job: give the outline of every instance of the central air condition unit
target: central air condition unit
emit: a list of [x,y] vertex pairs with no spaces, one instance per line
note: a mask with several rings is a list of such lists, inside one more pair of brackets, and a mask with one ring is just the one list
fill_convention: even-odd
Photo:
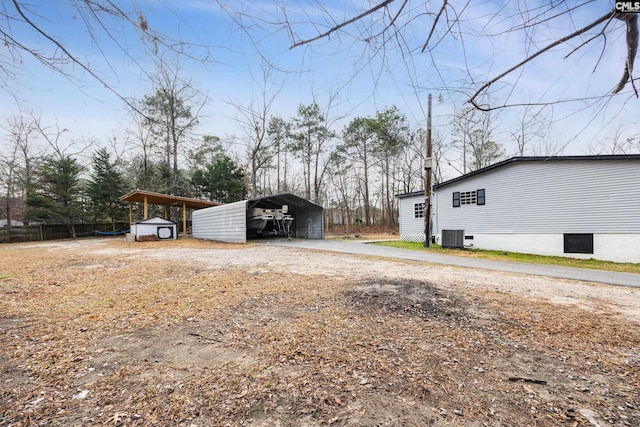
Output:
[[442,230],[442,248],[464,248],[464,230]]

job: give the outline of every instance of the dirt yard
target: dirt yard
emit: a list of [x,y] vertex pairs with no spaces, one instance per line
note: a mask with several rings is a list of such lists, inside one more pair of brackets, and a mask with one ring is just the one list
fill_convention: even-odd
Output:
[[547,278],[285,248],[224,244],[184,239],[173,242],[125,243],[122,239],[86,240],[0,246],[0,426],[425,426],[640,426],[640,290]]

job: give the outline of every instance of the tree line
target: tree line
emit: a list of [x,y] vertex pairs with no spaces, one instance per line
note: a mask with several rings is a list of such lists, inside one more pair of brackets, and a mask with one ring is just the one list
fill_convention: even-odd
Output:
[[[75,236],[74,224],[85,222],[109,222],[113,224],[128,220],[128,207],[118,200],[132,188],[228,203],[246,198],[291,191],[328,208],[328,222],[350,226],[358,224],[393,229],[397,224],[395,194],[423,189],[425,131],[421,128],[410,128],[404,114],[394,105],[371,116],[355,117],[340,129],[331,126],[329,119],[318,103],[300,105],[295,116],[286,118],[275,115],[264,118],[262,127],[254,123],[254,138],[221,140],[218,136],[196,134],[198,101],[184,96],[189,84],[183,82],[177,86],[158,86],[154,92],[140,100],[127,132],[127,141],[123,143],[114,140],[103,146],[93,141],[69,142],[70,130],[56,125],[45,126],[43,118],[34,114],[8,118],[3,128],[10,149],[3,153],[0,165],[7,220],[12,220],[11,200],[22,198],[26,204],[25,222],[64,223]],[[497,144],[490,140],[478,142],[483,136],[469,130],[474,136],[467,140],[471,165],[480,167],[499,158],[502,152],[475,149],[478,143],[496,148]],[[442,179],[440,164],[444,161],[442,141],[436,138],[434,143],[435,181]]]
[[[282,192],[293,192],[326,208],[328,224],[338,224],[347,228],[358,225],[394,230],[398,223],[395,194],[423,190],[426,136],[424,127],[410,124],[406,116],[398,107],[391,105],[372,114],[339,120],[331,116],[330,105],[322,106],[315,101],[299,105],[294,116],[288,117],[271,113],[278,92],[269,92],[266,75],[261,98],[250,102],[229,102],[237,114],[236,124],[240,135],[225,137],[198,133],[203,108],[206,102],[191,80],[182,77],[179,64],[161,63],[152,78],[152,92],[136,101],[130,101],[130,123],[119,132],[120,137],[100,144],[93,139],[71,140],[71,131],[32,112],[6,119],[3,128],[8,150],[3,150],[0,160],[0,173],[7,219],[11,220],[11,201],[20,198],[26,202],[26,222],[67,223],[73,236],[74,224],[87,221],[116,223],[128,220],[128,207],[118,200],[132,188],[225,203]],[[468,109],[455,112],[442,131],[435,131],[432,138],[433,182],[438,183],[448,174],[463,174],[489,165],[506,157],[506,150],[494,137],[496,125],[489,112]],[[520,154],[535,153],[541,146],[531,141],[542,138],[538,131],[546,126],[544,117],[537,113],[523,117],[520,128],[512,136]],[[546,149],[544,154],[555,154]]]
[[[370,226],[392,231],[398,223],[395,194],[424,190],[425,128],[410,125],[405,115],[394,105],[370,115],[354,117],[339,126],[317,102],[299,105],[294,116],[286,117],[270,114],[271,104],[233,105],[243,113],[238,125],[247,131],[245,137],[221,137],[196,134],[202,102],[190,82],[166,72],[156,83],[154,91],[136,103],[123,141],[113,140],[101,145],[94,140],[70,141],[71,130],[46,123],[42,117],[33,113],[7,118],[3,127],[8,149],[0,155],[0,175],[7,221],[12,219],[12,200],[23,199],[26,205],[26,223],[64,223],[75,236],[74,224],[85,222],[108,222],[114,224],[128,220],[128,206],[118,200],[132,188],[226,203],[282,192],[292,192],[326,207],[328,224],[342,225],[347,231],[355,225]],[[461,174],[485,167],[507,157],[507,149],[494,139],[495,125],[488,113],[465,109],[453,115],[445,137],[440,130],[433,133],[433,183],[441,182],[448,173]],[[557,147],[542,145],[539,130],[544,128],[543,117],[523,117],[520,129],[511,134],[516,151],[511,155],[556,154]],[[627,152],[635,143],[628,139],[615,144],[614,153]],[[157,210],[151,214],[164,214]]]
[[[366,115],[345,119],[331,116],[331,107],[312,99],[300,105],[290,118],[272,112],[279,90],[270,90],[269,77],[274,67],[264,65],[261,95],[256,100],[228,102],[236,112],[237,136],[198,135],[202,111],[207,101],[189,78],[180,72],[180,64],[163,62],[168,55],[208,62],[211,47],[201,46],[203,55],[194,55],[184,40],[175,40],[150,26],[143,11],[130,12],[84,0],[70,4],[79,16],[91,17],[82,21],[93,41],[110,40],[128,56],[128,37],[114,29],[124,22],[134,33],[147,57],[156,61],[156,71],[143,70],[153,85],[148,95],[136,101],[119,92],[85,57],[74,53],[63,41],[40,26],[42,16],[23,2],[15,1],[7,11],[3,33],[9,54],[1,60],[2,83],[10,83],[24,64],[20,55],[26,54],[75,82],[74,75],[62,65],[72,63],[118,97],[130,110],[130,122],[117,131],[119,138],[99,143],[93,139],[71,140],[71,130],[49,122],[33,111],[1,121],[5,149],[0,152],[0,188],[8,223],[12,219],[13,199],[26,201],[26,221],[67,223],[70,228],[82,221],[108,221],[113,223],[126,218],[127,210],[117,199],[132,188],[225,202],[287,191],[296,193],[327,208],[328,223],[355,224],[392,228],[398,225],[394,194],[423,190],[425,130],[419,125],[409,123],[404,112],[392,105]],[[509,137],[495,137],[497,126],[491,114],[494,109],[488,89],[551,48],[577,38],[588,37],[578,48],[570,47],[569,55],[590,43],[626,29],[627,63],[632,64],[638,49],[637,17],[610,11],[534,52],[479,87],[470,100],[476,109],[462,108],[433,134],[433,183],[441,182],[447,174],[463,174],[489,165],[509,155],[555,155],[564,150],[547,135],[551,120],[543,112],[544,102],[526,102]],[[426,18],[423,52],[448,37],[462,37],[466,32],[457,25],[476,22],[459,20],[458,7],[446,1],[440,4],[425,2],[432,14],[404,7],[406,2],[385,1],[342,22],[335,17],[327,16],[330,25],[302,20],[273,20],[284,24],[293,39],[292,47],[309,44],[367,19],[373,36],[363,40],[370,47],[379,45],[371,41],[393,35],[405,60],[417,52],[399,42],[405,38],[394,36]],[[506,8],[504,17],[514,21],[506,33],[547,25],[548,20],[572,18],[576,10],[560,2],[547,5],[534,14],[522,13],[527,7]],[[589,148],[591,153],[638,152],[638,138],[625,138],[621,132],[600,144]],[[228,3],[223,9],[232,17],[247,17],[234,21],[249,34],[262,28],[263,15],[257,13],[253,22],[240,3]],[[628,85],[636,93],[630,66],[626,67],[615,92]],[[328,27],[328,31],[309,38],[298,32],[308,24],[315,28]],[[20,23],[43,38],[23,39],[25,32],[11,30]],[[38,40],[61,55],[42,53]],[[499,140],[514,144],[517,149],[508,153]],[[320,14],[307,15],[315,19],[334,12],[323,7]],[[586,29],[604,27],[595,35],[587,34]],[[510,102],[496,104],[503,109]],[[389,51],[383,47],[375,55]],[[256,23],[243,28],[243,22]],[[117,66],[110,69],[117,76]]]

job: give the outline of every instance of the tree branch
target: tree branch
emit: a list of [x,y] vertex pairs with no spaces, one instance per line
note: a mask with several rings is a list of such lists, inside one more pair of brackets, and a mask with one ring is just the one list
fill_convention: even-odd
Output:
[[[625,21],[627,28],[626,34],[627,54],[627,58],[622,78],[612,93],[616,94],[621,91],[632,76],[633,67],[638,48],[638,41],[639,35],[637,14],[615,14],[614,17]],[[630,80],[637,98],[638,92],[634,84],[633,79]]]
[[507,75],[523,66],[537,57],[557,46],[570,40],[582,34],[600,24],[612,18],[613,13],[609,12],[586,26],[554,42],[530,56],[484,84],[475,92],[468,102],[472,104],[477,109],[483,111],[489,111],[493,108],[487,107],[482,107],[477,103],[476,99],[480,94],[482,92],[495,83]]
[[447,5],[448,5],[448,1],[444,0],[442,5],[438,13],[435,18],[434,22],[432,26],[426,41],[421,50],[421,53],[424,53],[435,30],[437,24]]
[[77,58],[57,40],[42,30],[41,28],[28,18],[22,9],[17,0],[12,0],[13,3],[16,10],[23,20],[38,33],[50,42],[66,56],[72,62],[77,65],[95,79],[118,98],[131,108],[137,111],[137,107],[133,105],[130,101],[120,94],[116,90],[97,74],[88,66]]
[[328,36],[334,32],[359,20],[366,16],[370,15],[378,10],[391,4],[394,0],[386,0],[374,7],[364,12],[359,15],[348,20],[340,24],[329,29],[328,31],[310,39],[302,40],[293,44],[290,48],[291,49],[307,44],[308,44]]

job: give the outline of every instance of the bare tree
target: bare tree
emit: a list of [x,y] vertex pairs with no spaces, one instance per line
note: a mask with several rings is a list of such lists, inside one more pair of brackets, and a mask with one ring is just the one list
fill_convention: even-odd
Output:
[[273,147],[276,153],[276,190],[279,194],[282,190],[289,191],[289,187],[287,178],[288,174],[288,152],[286,149],[290,133],[290,128],[291,124],[280,117],[276,116],[270,119],[268,127],[268,134],[272,141]]
[[343,142],[338,145],[335,155],[337,163],[340,158],[348,159],[351,165],[356,164],[360,166],[360,181],[363,195],[364,211],[364,220],[366,225],[370,225],[372,217],[371,210],[371,191],[372,181],[370,175],[371,171],[377,160],[374,156],[374,152],[376,139],[376,130],[373,118],[367,117],[357,117],[348,124],[343,131],[342,136]]
[[146,189],[150,189],[152,171],[151,170],[154,141],[152,137],[151,131],[146,124],[146,119],[142,114],[137,114],[137,109],[132,111],[132,124],[128,127],[127,132],[134,145],[141,149],[142,156],[140,168],[136,168],[136,175],[139,179],[135,179],[138,188]]
[[39,135],[46,143],[53,152],[53,154],[56,158],[61,159],[67,157],[74,157],[85,149],[83,148],[78,151],[75,151],[74,143],[68,139],[71,131],[65,127],[62,128],[57,122],[52,125],[46,123],[42,117],[42,114],[31,113],[31,120],[36,131]]
[[[592,60],[593,68],[597,68],[602,58],[623,42],[626,49],[626,61],[617,63],[622,75],[618,81],[611,81],[609,88],[592,95],[586,101],[594,102],[620,92],[631,82],[633,93],[637,94],[633,76],[633,65],[638,46],[637,15],[622,12],[609,6],[596,6],[592,0],[533,2],[519,0],[493,5],[485,2],[434,0],[383,0],[361,3],[360,7],[339,12],[317,0],[310,5],[299,1],[280,0],[275,9],[281,13],[261,14],[249,22],[245,12],[243,23],[246,28],[253,28],[251,24],[266,26],[269,21],[288,32],[292,49],[322,43],[360,45],[363,49],[361,64],[377,57],[391,66],[398,60],[405,62],[417,90],[423,90],[412,58],[427,54],[431,63],[439,72],[443,88],[470,94],[467,99],[476,109],[489,110],[522,104],[522,101],[512,100],[512,88],[518,85],[520,74],[527,66],[551,51],[561,50],[567,59],[587,54]],[[506,37],[517,42],[521,48],[520,56],[510,60],[502,72],[488,73],[486,67],[479,70],[468,67],[466,80],[459,83],[448,80],[444,64],[438,61],[438,49],[445,48],[448,57],[455,55],[466,60],[470,59],[469,40],[482,38],[504,41]],[[571,94],[564,98],[541,99],[536,104],[547,105],[567,100],[579,101],[585,98]],[[496,102],[487,102],[486,96],[499,87],[505,89]],[[555,70],[559,78],[564,70]]]
[[345,232],[349,234],[351,224],[353,223],[355,191],[354,182],[358,180],[353,172],[355,168],[350,159],[341,155],[338,151],[334,151],[331,156],[329,166],[330,172],[328,177],[336,198],[329,198],[340,211],[341,222],[345,227]]
[[8,118],[6,127],[4,129],[9,135],[11,158],[10,163],[14,164],[18,172],[15,177],[23,191],[23,196],[26,197],[33,184],[33,171],[37,166],[42,154],[36,145],[36,141],[38,132],[36,125],[31,118],[22,115]]
[[248,103],[243,104],[240,100],[229,101],[226,103],[236,110],[239,115],[237,121],[245,133],[247,153],[251,183],[250,197],[256,197],[258,193],[258,174],[261,169],[266,167],[273,158],[280,153],[274,148],[281,141],[277,138],[271,138],[268,134],[269,128],[270,112],[274,102],[281,88],[271,89],[271,69],[264,63],[261,68],[262,72],[261,80],[257,83],[254,77],[254,81],[261,89],[257,100],[254,96]]
[[196,90],[192,81],[182,76],[179,61],[170,62],[158,61],[156,73],[153,77],[154,93],[143,98],[141,107],[144,117],[144,123],[149,127],[157,145],[161,147],[164,142],[164,153],[166,160],[166,164],[172,171],[170,190],[173,195],[179,194],[179,159],[182,148],[192,136],[193,129],[197,126],[201,111],[207,100]]
[[461,111],[454,115],[452,122],[453,132],[456,137],[455,144],[458,148],[462,150],[463,163],[462,172],[464,174],[490,165],[504,158],[505,154],[504,148],[498,143],[493,140],[492,136],[494,124],[492,120],[490,112],[484,112],[472,109],[468,109]]
[[305,183],[305,197],[319,203],[322,187],[328,162],[323,157],[328,149],[328,145],[334,134],[328,125],[327,115],[322,112],[316,102],[309,105],[299,105],[297,115],[292,121],[289,150],[303,162]]
[[640,153],[640,136],[634,134],[630,136],[622,127],[618,127],[612,136],[596,143],[591,144],[587,149],[588,153],[594,155],[611,154],[609,155],[618,154],[635,154]]
[[19,169],[18,164],[18,146],[14,145],[11,151],[0,153],[0,183],[4,188],[4,205],[6,216],[6,225],[10,227],[12,226],[12,207],[18,182]]
[[517,147],[517,155],[523,156],[528,152],[532,152],[535,150],[534,141],[543,141],[548,137],[551,121],[546,115],[541,107],[525,106],[518,117],[516,129],[510,132],[511,136],[515,142]]
[[[81,88],[83,77],[88,76],[132,108],[136,109],[137,105],[119,91],[117,84],[120,68],[112,62],[114,48],[134,66],[146,73],[144,66],[134,52],[141,52],[141,56],[169,51],[182,57],[209,62],[213,47],[198,45],[174,38],[149,22],[145,11],[140,8],[138,1],[92,0],[70,0],[50,2],[30,2],[22,0],[6,0],[0,7],[0,39],[3,45],[3,52],[0,56],[0,86],[7,90],[13,87],[10,83],[15,82],[25,63],[25,58],[32,58],[53,72],[61,75]],[[75,31],[90,39],[92,45],[91,54],[66,41],[62,33],[58,33],[49,24],[52,9],[62,17],[65,32]],[[104,65],[98,65],[102,61],[90,60],[96,53],[101,54]],[[180,24],[180,16],[174,13],[174,28]]]

